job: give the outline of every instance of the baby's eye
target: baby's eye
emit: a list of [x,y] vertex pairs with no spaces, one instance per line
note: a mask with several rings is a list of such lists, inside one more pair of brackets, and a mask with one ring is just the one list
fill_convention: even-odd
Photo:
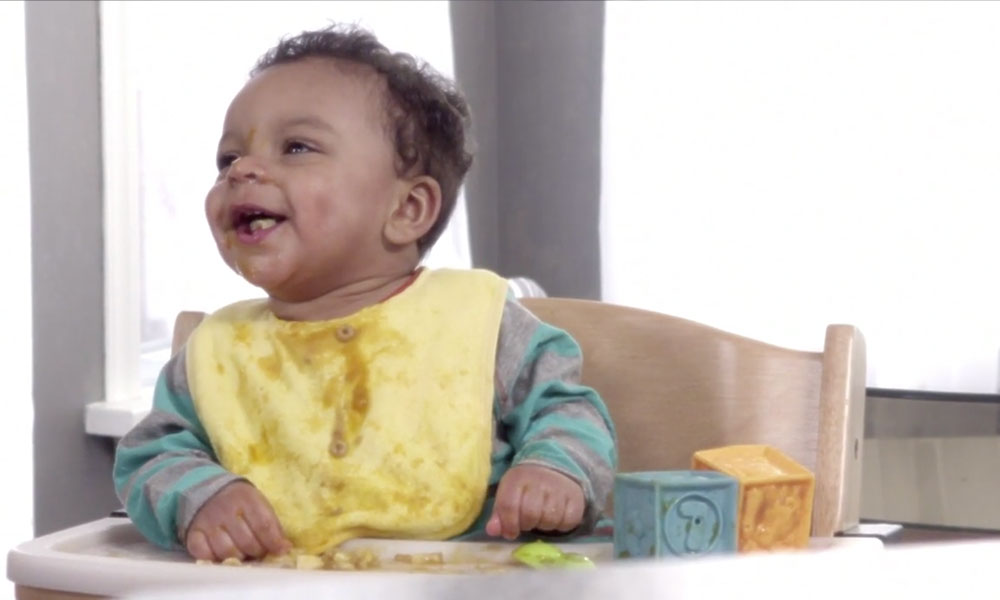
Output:
[[298,141],[290,141],[285,144],[284,151],[287,154],[296,154],[308,152],[314,151],[312,147],[302,142]]
[[233,153],[225,153],[227,154],[222,154],[217,157],[217,167],[219,171],[222,171],[229,167],[237,159],[237,155]]

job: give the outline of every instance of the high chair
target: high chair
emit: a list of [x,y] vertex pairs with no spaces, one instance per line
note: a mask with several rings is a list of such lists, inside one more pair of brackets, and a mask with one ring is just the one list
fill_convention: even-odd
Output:
[[[582,381],[597,390],[608,405],[618,433],[620,472],[690,468],[693,451],[732,444],[766,444],[776,447],[813,471],[816,476],[812,536],[828,537],[856,526],[859,519],[862,435],[865,395],[865,348],[862,334],[851,325],[828,325],[823,352],[800,351],[775,346],[668,315],[594,301],[537,297],[520,299],[522,303],[544,321],[566,330],[580,343],[584,357]],[[181,312],[176,319],[172,348],[176,352],[205,315],[194,312]]]
[[732,444],[766,444],[778,448],[814,472],[816,478],[812,536],[827,537],[853,528],[859,519],[866,362],[864,340],[859,330],[849,325],[828,325],[822,352],[806,352],[779,347],[664,314],[593,301],[557,298],[525,298],[520,301],[541,319],[569,332],[580,343],[584,357],[582,380],[601,394],[609,409],[618,433],[620,472],[690,468],[693,451]]

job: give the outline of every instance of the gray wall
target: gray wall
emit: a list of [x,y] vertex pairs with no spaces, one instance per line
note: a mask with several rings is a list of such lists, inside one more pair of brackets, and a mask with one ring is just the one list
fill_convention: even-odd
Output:
[[112,442],[84,434],[84,405],[103,399],[104,352],[101,125],[100,113],[98,15],[97,1],[25,2],[26,42],[32,205],[32,258],[34,366],[34,503],[36,535],[107,515],[117,504],[111,483]]
[[466,185],[473,263],[508,276],[522,275],[535,278],[551,295],[599,299],[600,293],[599,212],[600,190],[600,135],[604,2],[451,2],[456,78],[472,104],[474,136],[479,149]]

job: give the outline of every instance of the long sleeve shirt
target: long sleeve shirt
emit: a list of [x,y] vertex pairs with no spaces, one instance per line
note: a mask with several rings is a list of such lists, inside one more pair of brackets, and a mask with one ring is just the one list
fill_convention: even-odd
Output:
[[[605,405],[594,390],[579,383],[582,356],[578,345],[566,332],[540,321],[511,297],[504,304],[498,339],[494,374],[493,435],[489,494],[478,519],[459,539],[483,538],[498,483],[509,467],[524,464],[541,465],[567,475],[582,487],[586,503],[584,522],[576,532],[588,533],[599,519],[612,486],[617,460],[614,428]],[[156,385],[152,412],[119,442],[114,469],[114,486],[134,524],[152,542],[164,548],[181,547],[189,524],[202,505],[224,486],[240,478],[221,467],[194,407],[186,377],[185,352],[181,351],[164,366]]]

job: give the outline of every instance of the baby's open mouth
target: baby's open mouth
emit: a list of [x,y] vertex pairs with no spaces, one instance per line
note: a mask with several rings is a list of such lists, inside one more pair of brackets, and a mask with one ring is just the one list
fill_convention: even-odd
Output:
[[261,241],[276,228],[287,220],[286,216],[255,206],[246,204],[233,207],[230,213],[230,223],[236,235],[236,239],[245,244],[255,244]]
[[240,235],[253,237],[256,233],[272,229],[286,220],[285,216],[258,207],[250,206],[238,206],[233,208],[231,215],[231,224],[233,229]]

